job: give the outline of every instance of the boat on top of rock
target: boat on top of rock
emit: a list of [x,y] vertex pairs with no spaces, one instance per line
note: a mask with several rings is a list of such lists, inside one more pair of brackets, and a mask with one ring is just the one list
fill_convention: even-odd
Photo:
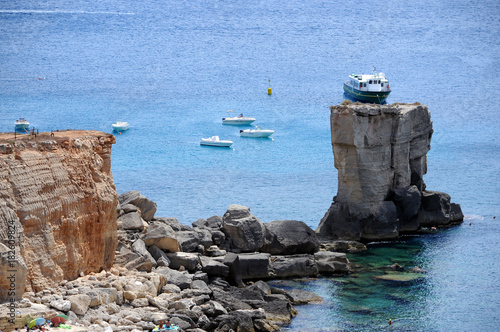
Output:
[[23,118],[19,118],[19,119],[15,121],[15,129],[20,131],[24,131],[28,129],[30,124],[27,120]]
[[374,70],[372,74],[351,74],[348,80],[345,81],[343,87],[345,94],[351,98],[356,100],[373,103],[380,104],[384,103],[391,91],[389,86],[389,82],[384,73],[377,73],[374,67]]

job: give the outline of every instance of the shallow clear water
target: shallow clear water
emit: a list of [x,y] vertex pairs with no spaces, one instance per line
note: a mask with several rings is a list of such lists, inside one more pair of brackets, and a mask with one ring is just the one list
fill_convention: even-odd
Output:
[[[349,279],[338,281],[322,280],[306,284],[329,300],[312,310],[302,306],[290,329],[298,331],[311,324],[306,315],[319,309],[315,325],[350,330],[382,330],[390,313],[395,322],[391,329],[441,330],[464,321],[464,330],[494,330],[500,323],[495,313],[499,310],[499,265],[494,259],[498,251],[498,227],[491,217],[500,215],[500,142],[498,131],[500,116],[498,103],[500,30],[498,1],[388,1],[384,3],[308,1],[213,1],[135,2],[115,0],[93,1],[0,1],[0,131],[12,131],[15,119],[25,116],[38,130],[73,129],[93,129],[111,132],[111,124],[118,120],[130,122],[130,130],[117,136],[112,153],[112,169],[118,193],[136,189],[158,203],[157,216],[176,217],[184,223],[223,214],[231,203],[246,205],[264,222],[280,219],[298,219],[316,228],[337,190],[337,177],[331,149],[328,106],[342,102],[342,81],[351,73],[369,73],[374,65],[388,76],[393,91],[387,102],[419,102],[428,106],[432,114],[434,133],[428,158],[428,173],[424,178],[429,190],[447,191],[473,223],[427,236],[372,249],[369,255],[350,258],[353,262],[402,260],[418,264],[430,272],[425,282],[400,291],[387,286],[375,285],[368,275],[357,284]],[[237,128],[220,124],[230,110],[257,118],[256,126],[277,131],[270,140],[240,139]],[[199,140],[214,135],[234,141],[233,149],[199,147]],[[354,301],[350,295],[366,291],[362,299]],[[266,93],[271,78],[272,97]]]

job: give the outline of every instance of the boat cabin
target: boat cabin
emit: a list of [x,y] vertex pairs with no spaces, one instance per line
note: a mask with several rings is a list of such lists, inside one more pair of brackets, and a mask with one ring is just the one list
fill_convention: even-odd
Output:
[[382,73],[375,73],[370,75],[359,75],[351,74],[349,77],[349,84],[352,88],[363,91],[389,91],[389,83],[384,74]]

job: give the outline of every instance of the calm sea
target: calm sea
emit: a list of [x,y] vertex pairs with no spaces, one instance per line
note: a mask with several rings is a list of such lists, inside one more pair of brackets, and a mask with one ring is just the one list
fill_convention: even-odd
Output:
[[[350,1],[124,1],[0,0],[0,131],[13,131],[15,119],[23,117],[39,130],[92,129],[111,132],[111,124],[118,120],[130,122],[130,131],[117,135],[112,154],[112,169],[118,193],[136,189],[159,204],[156,216],[175,217],[186,224],[215,215],[222,215],[230,204],[245,204],[263,223],[279,219],[298,219],[315,229],[337,192],[337,176],[330,144],[329,106],[343,101],[342,82],[351,73],[370,73],[374,66],[388,77],[393,91],[387,102],[419,102],[429,107],[435,129],[428,158],[428,173],[424,178],[428,189],[447,192],[462,207],[467,219],[462,226],[421,237],[406,237],[396,243],[374,244],[368,253],[350,257],[359,270],[348,277],[296,283],[321,295],[327,300],[323,305],[299,307],[299,315],[294,319],[289,331],[383,331],[491,331],[500,329],[500,266],[498,262],[500,230],[500,104],[497,90],[500,85],[500,3],[496,1]],[[397,262],[405,266],[418,265],[429,272],[424,281],[404,286],[376,283],[373,278],[380,267]],[[241,113],[258,119],[253,125],[277,131],[269,140],[239,138],[239,128],[221,125],[221,118]],[[232,150],[198,146],[201,138],[214,135],[235,141]],[[273,94],[268,97],[269,79]],[[388,326],[389,317],[395,324]]]

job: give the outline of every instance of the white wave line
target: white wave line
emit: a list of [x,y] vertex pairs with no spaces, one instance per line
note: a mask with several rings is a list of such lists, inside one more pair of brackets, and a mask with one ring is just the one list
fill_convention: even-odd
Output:
[[95,12],[91,11],[62,11],[40,10],[0,10],[0,13],[21,14],[27,14],[25,13],[32,14],[98,14],[119,15],[135,15],[135,13],[119,12],[96,11]]

